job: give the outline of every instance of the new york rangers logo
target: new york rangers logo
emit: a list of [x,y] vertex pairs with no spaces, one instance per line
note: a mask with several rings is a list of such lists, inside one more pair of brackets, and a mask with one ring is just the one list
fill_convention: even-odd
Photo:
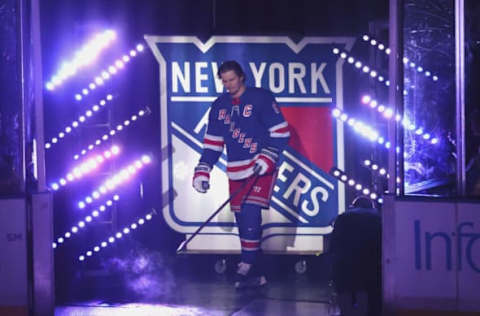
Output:
[[[330,53],[333,47],[343,46],[347,51],[353,44],[353,40],[346,38],[305,38],[297,44],[285,37],[213,37],[204,43],[194,37],[177,37],[145,36],[160,66],[160,108],[162,120],[160,147],[173,149],[167,153],[162,166],[162,191],[170,193],[171,199],[162,212],[169,225],[178,231],[189,234],[196,230],[218,206],[228,198],[228,183],[226,175],[226,155],[222,153],[218,162],[211,172],[211,189],[204,195],[195,192],[191,186],[193,167],[197,164],[202,148],[211,103],[220,95],[226,92],[216,74],[222,60],[236,60],[241,64],[246,74],[246,85],[268,88],[275,95],[276,101],[272,105],[275,112],[282,112],[291,130],[290,142],[278,163],[278,177],[274,187],[270,210],[264,216],[262,247],[267,250],[286,251],[318,251],[321,244],[320,238],[331,231],[330,222],[342,210],[344,203],[344,189],[327,173],[332,166],[343,167],[343,131],[330,116],[330,110],[333,104],[342,108],[342,87],[341,72],[343,60]],[[230,249],[234,251],[239,249],[237,234],[233,216],[228,207],[204,229],[205,234],[189,245],[189,249]],[[253,135],[247,135],[233,126],[235,114],[250,117],[253,111],[258,111],[254,104],[248,104],[238,112],[227,109],[220,111],[217,119],[230,125],[231,139],[215,139],[216,148],[221,149],[224,141],[237,141],[254,153],[260,149],[262,145],[252,142]]]

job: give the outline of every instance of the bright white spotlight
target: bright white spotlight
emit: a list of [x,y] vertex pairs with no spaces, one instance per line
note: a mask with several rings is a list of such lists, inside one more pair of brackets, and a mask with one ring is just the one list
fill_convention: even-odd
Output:
[[149,164],[151,161],[151,157],[147,155],[143,155],[141,158],[142,162],[146,164]]

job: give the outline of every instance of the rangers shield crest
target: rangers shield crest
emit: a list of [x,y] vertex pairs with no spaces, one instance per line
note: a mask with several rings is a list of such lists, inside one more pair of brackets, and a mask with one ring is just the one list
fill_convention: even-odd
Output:
[[[281,111],[291,128],[291,139],[278,164],[279,170],[269,211],[263,211],[263,230],[262,245],[265,250],[284,252],[317,252],[322,250],[322,237],[331,231],[330,221],[344,208],[344,187],[327,173],[333,165],[343,169],[343,130],[330,116],[332,106],[343,107],[343,89],[342,70],[343,60],[331,53],[333,47],[342,47],[349,50],[354,42],[349,38],[325,38],[319,37],[305,38],[296,44],[286,37],[213,37],[204,43],[195,37],[182,37],[146,36],[147,41],[159,64],[159,77],[161,125],[160,147],[167,149],[162,151],[162,193],[168,193],[170,197],[163,210],[164,218],[172,228],[187,235],[193,232],[228,198],[228,180],[226,174],[226,155],[224,151],[211,173],[211,188],[207,194],[200,194],[192,188],[193,167],[197,164],[202,150],[209,109],[212,102],[225,91],[216,74],[221,62],[228,60],[236,60],[241,64],[246,74],[246,85],[270,89],[277,100],[272,105],[274,111]],[[239,252],[240,246],[233,216],[228,206],[189,244],[188,249],[202,252],[215,251]]]

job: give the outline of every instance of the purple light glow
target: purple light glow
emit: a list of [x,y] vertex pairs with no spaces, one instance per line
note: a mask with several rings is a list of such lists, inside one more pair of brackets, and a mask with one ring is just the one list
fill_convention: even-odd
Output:
[[[139,54],[136,52],[141,53],[144,51],[144,47],[142,44],[138,44],[135,49],[130,50],[129,53],[130,57],[125,54],[120,61],[120,58],[116,59],[115,63],[111,65],[107,65],[105,69],[100,71],[100,74],[94,77],[92,82],[87,85],[87,87],[82,89],[82,91],[86,90],[87,91],[95,89],[95,84],[99,85],[103,85],[107,81],[111,79],[111,78],[119,73],[119,70],[121,70],[125,67],[125,63],[130,61],[130,59],[135,57]],[[81,95],[79,92],[75,95]],[[91,88],[93,84],[93,88]]]
[[[67,183],[67,179],[70,183],[76,179],[80,179],[84,176],[89,174],[96,170],[105,160],[101,155],[97,155],[86,159],[81,163],[73,167],[73,169],[64,176],[68,179],[61,178],[59,181],[62,186],[65,186]],[[108,150],[104,152],[105,158],[109,159],[116,156],[120,154],[120,148],[116,145],[114,145]],[[50,186],[55,191],[59,189],[58,184],[54,183]],[[106,153],[108,153],[108,158],[106,154]]]
[[73,55],[75,56],[72,60],[64,62],[61,67],[46,85],[47,90],[51,91],[63,83],[66,79],[75,75],[79,69],[89,65],[97,58],[101,51],[107,47],[116,37],[116,33],[111,30],[107,30],[98,34],[97,34],[90,40],[79,50]]
[[[93,251],[89,250],[84,254],[88,257],[91,256],[95,253],[99,253],[102,248],[106,248],[108,245],[108,243],[112,244],[117,240],[122,239],[123,235],[126,234],[130,233],[130,231],[129,227],[134,224],[133,222],[131,225],[127,225],[127,226],[121,229],[112,236],[108,237],[107,241],[103,241],[98,245],[96,245],[92,247]],[[156,214],[154,210],[153,212],[146,214],[145,217],[147,220],[152,218],[152,216]],[[138,222],[142,221],[143,224],[145,220],[146,219],[142,218],[141,217],[138,221]],[[78,260],[83,261],[79,258],[84,255],[80,255]],[[63,242],[63,238],[61,236],[62,240],[61,242]]]
[[355,68],[362,72],[362,73],[367,74],[372,78],[377,78],[378,82],[384,83],[387,87],[389,84],[388,80],[384,82],[384,78],[383,76],[379,76],[380,72],[372,67],[365,64],[358,60],[353,56],[352,56],[346,51],[342,51],[338,48],[333,48],[332,52],[337,55],[340,54],[340,57],[344,59],[347,58],[349,64],[354,64]]
[[[73,129],[71,128],[75,128],[79,126],[79,122],[83,123],[96,112],[97,112],[99,108],[96,104],[91,107],[91,109],[86,110],[84,114],[79,116],[77,121],[73,121],[70,126],[65,127],[64,129],[67,133],[68,134]],[[49,149],[53,146],[51,145],[57,143],[58,141],[57,137],[53,137],[50,141],[50,144],[49,142],[45,143],[45,149]],[[62,131],[58,133],[58,137],[61,139],[65,137],[66,136]],[[111,94],[109,94],[105,96],[107,100],[110,101],[114,98]],[[104,99],[100,100],[100,105],[105,105],[106,101]]]
[[135,164],[136,167],[137,165],[137,169],[141,169],[145,165],[149,164],[152,158],[147,155],[143,155],[141,160],[137,160],[133,163],[124,168],[118,172],[112,177],[107,179],[101,186],[92,192],[91,196],[85,197],[83,201],[79,202],[79,207],[81,202],[85,202],[88,204],[93,202],[93,198],[91,197],[98,194],[98,198],[99,197],[107,192],[112,190],[125,181],[129,180],[130,176],[133,175],[129,172]]
[[356,119],[352,118],[349,119],[348,115],[338,108],[334,108],[332,111],[332,116],[339,120],[344,121],[342,122],[348,121],[348,124],[355,132],[373,142],[377,142],[379,144],[383,145],[387,148],[391,147],[389,142],[384,143],[384,137],[380,137],[379,133],[373,128],[367,124],[364,123]]
[[[71,229],[64,234],[65,237],[68,238],[72,237],[71,234],[72,233],[76,234],[79,230],[83,228],[89,223],[93,222],[99,215],[99,211],[104,212],[105,211],[107,206],[109,206],[113,205],[112,201],[110,199],[108,202],[102,205],[97,209],[93,210],[90,215],[85,216],[84,220],[78,222],[77,225],[72,226]],[[118,201],[120,196],[116,194],[113,196],[113,200]],[[61,243],[65,242],[64,241],[63,238]],[[56,244],[55,248],[58,246]],[[58,237],[61,238],[63,237]]]
[[[402,121],[402,124],[406,129],[414,131],[415,134],[422,137],[426,140],[430,140],[430,144],[438,144],[438,139],[430,135],[432,134],[427,133],[423,127],[418,127],[413,124],[409,121],[407,117],[402,117],[398,114],[394,116],[396,121]],[[380,104],[377,100],[373,99],[370,95],[364,95],[361,99],[361,103],[365,105],[369,105],[371,109],[376,108],[379,113],[381,113],[383,118],[388,120],[392,118],[394,113],[393,108]]]
[[[74,159],[76,160],[80,158],[80,156],[84,155],[89,151],[92,151],[95,147],[100,145],[111,137],[117,134],[115,133],[118,133],[114,130],[110,130],[107,134],[105,134],[95,141],[95,143],[93,144],[88,145],[88,151],[86,149],[82,150],[80,154],[76,154],[74,155]],[[150,114],[151,113],[149,109],[147,107],[146,110],[140,110],[137,114],[141,117],[146,114]],[[130,123],[125,123],[129,121],[125,120],[124,123],[124,127],[130,126]],[[119,132],[124,129],[122,128],[117,132]],[[108,97],[107,95],[107,100],[109,100]],[[114,150],[116,149],[112,149],[110,150]],[[110,156],[112,153],[111,151]]]
[[[372,38],[368,35],[363,35],[362,37],[363,41],[368,42],[369,42],[372,47],[376,47],[379,51],[383,51],[386,55],[390,55],[390,49],[388,48],[377,40]],[[407,57],[403,57],[403,63],[406,65],[410,66],[410,68],[414,69],[419,73],[425,72],[425,77],[429,77],[431,76],[431,72],[429,71],[425,71],[425,69],[421,66],[415,67],[418,66]],[[437,78],[432,78],[433,81],[437,81],[439,77],[435,76],[433,76]]]
[[375,201],[376,200],[379,204],[383,203],[383,199],[379,198],[379,195],[372,190],[361,184],[357,181],[349,177],[348,176],[345,172],[339,169],[334,167],[332,169],[330,173],[336,178],[342,182],[349,185],[351,188],[355,183],[355,190],[364,195]]

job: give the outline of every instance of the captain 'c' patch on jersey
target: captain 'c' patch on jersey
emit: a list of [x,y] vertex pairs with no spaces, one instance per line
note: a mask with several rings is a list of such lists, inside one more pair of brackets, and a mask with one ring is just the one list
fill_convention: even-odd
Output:
[[246,117],[250,117],[252,113],[253,105],[249,104],[248,104],[246,105],[245,106],[243,112],[243,116]]

